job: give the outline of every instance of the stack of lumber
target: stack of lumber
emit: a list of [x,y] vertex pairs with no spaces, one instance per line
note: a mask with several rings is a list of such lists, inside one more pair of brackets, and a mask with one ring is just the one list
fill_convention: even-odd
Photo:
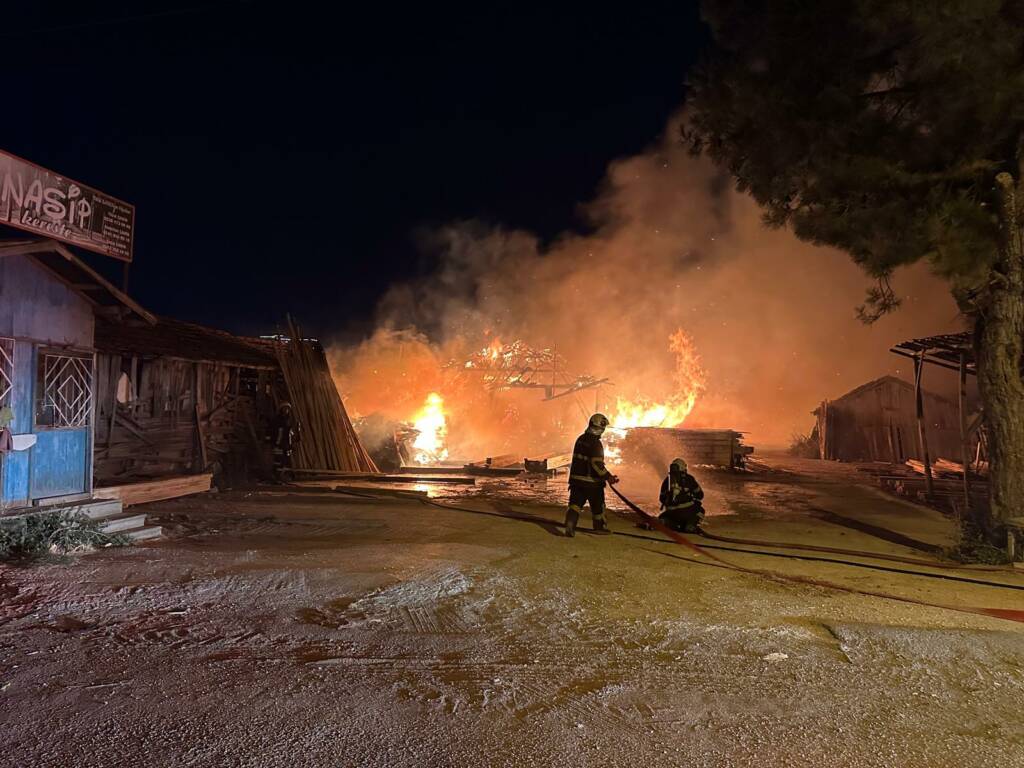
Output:
[[[958,462],[942,458],[938,458],[932,462],[931,466],[933,477],[947,477],[962,476],[963,472],[963,464]],[[904,463],[918,474],[925,474],[925,470],[924,463],[915,459],[909,459]],[[985,462],[980,474],[972,464],[968,469],[968,473],[973,477],[979,477],[987,473],[987,464]]]
[[212,473],[197,474],[165,478],[128,484],[94,488],[93,497],[97,499],[105,499],[120,500],[124,506],[147,503],[175,498],[205,492],[211,488]]
[[515,454],[505,454],[470,462],[465,465],[466,468],[490,468],[494,469],[518,467],[523,464],[523,458]]
[[741,444],[742,432],[726,429],[680,429],[645,427],[639,427],[628,430],[620,444],[624,462],[633,464],[652,465],[664,468],[676,457],[682,457],[691,465],[707,465],[721,467],[742,467],[746,456],[753,452],[753,448]]
[[469,475],[498,477],[518,475],[524,471],[524,460],[515,454],[504,454],[466,463],[462,468],[462,472]]
[[361,444],[345,409],[331,375],[322,348],[301,338],[298,327],[288,318],[290,341],[277,346],[278,360],[287,386],[294,416],[303,431],[294,452],[292,465],[299,469],[307,469],[376,472],[378,468]]
[[524,459],[516,454],[504,454],[466,463],[462,470],[465,474],[484,476],[514,476],[524,471]]
[[573,455],[571,452],[550,452],[552,453],[543,454],[535,458],[525,458],[524,463],[527,472],[546,473],[552,473],[559,469],[567,467],[571,464]]

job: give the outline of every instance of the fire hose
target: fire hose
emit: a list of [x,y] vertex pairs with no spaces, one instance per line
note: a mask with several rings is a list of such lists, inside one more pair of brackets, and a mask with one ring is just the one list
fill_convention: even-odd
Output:
[[[664,524],[659,518],[645,511],[621,493],[613,484],[611,489],[625,505],[640,517],[640,521],[652,527],[678,544],[724,568],[738,572],[759,576],[773,581],[818,586],[848,593],[882,598],[911,604],[991,617],[1024,623],[1024,610],[951,605],[872,590],[855,588],[816,578],[784,574],[774,571],[743,566],[727,561]],[[736,541],[763,546],[782,546],[750,541],[738,540]]]

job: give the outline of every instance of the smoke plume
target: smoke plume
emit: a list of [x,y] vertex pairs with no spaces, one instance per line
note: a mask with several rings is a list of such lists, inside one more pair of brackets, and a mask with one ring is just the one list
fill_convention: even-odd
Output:
[[[671,121],[663,138],[642,154],[612,162],[597,197],[581,207],[589,233],[568,232],[547,245],[529,232],[490,227],[474,221],[453,223],[428,234],[422,246],[440,254],[439,269],[428,279],[394,286],[380,303],[378,332],[357,347],[332,350],[339,386],[351,411],[361,415],[379,411],[395,419],[408,419],[430,391],[441,391],[452,416],[453,455],[492,455],[506,451],[535,452],[567,443],[585,424],[585,414],[595,406],[613,410],[617,397],[671,398],[678,378],[668,339],[680,328],[693,340],[705,373],[705,387],[685,425],[747,431],[754,445],[784,444],[795,431],[808,431],[816,405],[878,376],[907,368],[887,349],[905,338],[959,330],[958,313],[946,286],[921,264],[895,275],[894,286],[903,301],[902,309],[868,327],[854,316],[869,280],[845,254],[799,242],[789,231],[766,229],[756,204],[706,161],[691,158],[678,141],[678,120]],[[575,372],[610,378],[612,384],[562,401],[542,402],[538,391],[487,393],[456,367],[444,368],[496,338],[556,349]]]

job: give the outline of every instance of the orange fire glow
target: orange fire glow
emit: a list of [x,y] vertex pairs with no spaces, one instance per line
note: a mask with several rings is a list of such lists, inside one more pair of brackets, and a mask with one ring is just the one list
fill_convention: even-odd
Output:
[[444,407],[444,399],[436,392],[431,392],[427,397],[425,403],[412,417],[413,426],[419,433],[413,443],[413,447],[415,451],[414,460],[420,464],[432,464],[448,458],[447,437],[447,420]]
[[492,360],[497,360],[502,353],[503,349],[503,344],[499,338],[495,338],[487,348],[484,353]]
[[638,396],[634,399],[617,398],[615,411],[611,419],[611,428],[621,430],[636,427],[676,427],[682,424],[693,409],[698,398],[705,388],[706,376],[693,340],[680,328],[669,338],[669,349],[676,355],[675,392],[664,401],[658,402],[643,396]]

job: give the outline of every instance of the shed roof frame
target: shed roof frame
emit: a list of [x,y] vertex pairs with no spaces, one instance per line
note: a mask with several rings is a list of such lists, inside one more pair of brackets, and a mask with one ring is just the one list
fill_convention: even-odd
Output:
[[[157,323],[156,317],[107,280],[64,245],[52,239],[20,238],[0,240],[0,257],[22,255],[28,256],[37,264],[98,310],[108,310],[114,308],[126,308],[150,325]],[[71,268],[61,270],[62,265]]]

